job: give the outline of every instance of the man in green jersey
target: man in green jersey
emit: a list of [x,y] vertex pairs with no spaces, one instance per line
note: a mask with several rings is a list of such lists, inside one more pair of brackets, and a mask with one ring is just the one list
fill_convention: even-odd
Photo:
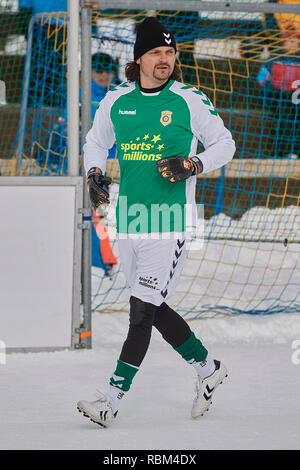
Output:
[[[198,418],[209,408],[214,391],[227,375],[226,367],[219,360],[214,360],[202,343],[194,334],[185,320],[166,303],[175,291],[187,253],[186,244],[191,228],[195,223],[195,190],[197,174],[211,171],[221,167],[232,159],[235,151],[235,145],[229,132],[208,98],[200,91],[178,81],[180,75],[176,63],[176,43],[172,34],[152,16],[140,23],[134,48],[134,61],[127,64],[125,71],[127,80],[108,93],[101,102],[95,116],[93,125],[87,136],[84,148],[84,163],[91,202],[94,207],[109,203],[108,185],[112,182],[105,174],[108,151],[116,141],[120,168],[120,185],[116,213],[118,241],[121,265],[131,294],[128,335],[124,343],[114,372],[111,376],[107,393],[94,402],[82,400],[77,403],[78,410],[95,422],[105,427],[111,424],[117,415],[121,400],[128,391],[148,349],[152,327],[155,326],[162,336],[197,372],[197,391],[192,407],[191,418]],[[197,145],[199,141],[203,144],[204,151],[197,155]]]

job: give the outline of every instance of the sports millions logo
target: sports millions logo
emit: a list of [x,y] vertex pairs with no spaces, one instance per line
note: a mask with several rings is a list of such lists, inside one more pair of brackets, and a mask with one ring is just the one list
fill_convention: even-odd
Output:
[[142,136],[139,136],[126,142],[122,142],[120,145],[121,155],[122,160],[131,160],[154,161],[158,160],[162,158],[162,151],[164,151],[164,145],[162,142],[161,134],[153,134],[147,133]]

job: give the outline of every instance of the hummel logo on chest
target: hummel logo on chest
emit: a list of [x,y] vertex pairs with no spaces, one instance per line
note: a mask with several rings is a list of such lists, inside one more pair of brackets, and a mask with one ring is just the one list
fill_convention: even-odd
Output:
[[136,109],[134,110],[123,110],[119,109],[119,114],[126,115],[136,115]]

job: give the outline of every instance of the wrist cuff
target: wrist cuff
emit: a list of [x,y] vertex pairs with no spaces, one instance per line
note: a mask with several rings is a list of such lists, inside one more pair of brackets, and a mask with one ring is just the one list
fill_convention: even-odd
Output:
[[190,157],[190,159],[193,163],[194,167],[193,175],[198,175],[198,174],[202,173],[203,169],[203,165],[201,161],[198,156],[192,156],[194,157]]
[[91,176],[92,174],[95,175],[93,174],[98,174],[102,175],[102,172],[100,168],[96,167],[93,167],[89,169],[87,173],[87,177]]

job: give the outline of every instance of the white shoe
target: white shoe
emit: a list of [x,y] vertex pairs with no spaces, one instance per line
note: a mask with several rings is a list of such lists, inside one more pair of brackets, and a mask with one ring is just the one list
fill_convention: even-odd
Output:
[[107,427],[111,425],[118,413],[113,413],[113,411],[110,402],[104,394],[98,399],[91,402],[82,400],[77,403],[77,408],[79,412],[83,412],[84,417],[89,417],[91,421],[103,427]]
[[227,370],[225,366],[218,360],[214,360],[216,368],[214,372],[209,376],[204,379],[200,379],[199,375],[196,383],[196,396],[193,403],[191,414],[192,418],[197,418],[203,415],[204,412],[207,411],[212,401],[212,396],[215,390],[219,384],[221,384],[224,378],[227,377]]

